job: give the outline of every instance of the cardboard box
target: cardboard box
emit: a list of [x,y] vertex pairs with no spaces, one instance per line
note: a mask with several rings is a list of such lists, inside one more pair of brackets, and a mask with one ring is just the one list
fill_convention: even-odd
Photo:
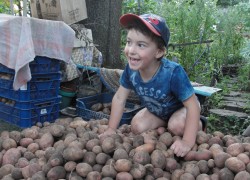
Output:
[[54,20],[59,21],[63,21],[67,24],[73,24],[87,18],[87,13],[86,4],[85,0],[31,0],[30,4],[32,17],[43,19]]

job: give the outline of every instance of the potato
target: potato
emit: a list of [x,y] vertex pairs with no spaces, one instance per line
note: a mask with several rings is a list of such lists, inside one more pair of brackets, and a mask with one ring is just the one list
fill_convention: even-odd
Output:
[[247,165],[250,161],[249,155],[248,155],[245,153],[239,153],[241,154],[237,155],[237,158],[241,160],[242,161]]
[[21,153],[19,149],[15,148],[11,148],[10,150],[9,148],[3,156],[2,161],[2,165],[11,164],[14,166],[18,161],[18,160],[21,156]]
[[39,144],[37,143],[32,143],[28,145],[27,150],[33,153],[35,153],[38,149],[39,151]]
[[16,148],[17,146],[17,145],[16,141],[10,138],[5,138],[7,139],[4,139],[2,143],[2,148],[6,150],[7,150],[11,148]]
[[200,162],[199,160],[197,164],[199,168],[201,174],[207,174],[209,170],[208,163],[206,160],[200,160]]
[[210,179],[209,175],[205,174],[201,174],[197,176],[196,179],[197,180],[210,180]]
[[198,145],[206,143],[209,141],[209,136],[203,131],[198,131],[197,134],[196,138],[196,142]]
[[128,159],[129,156],[128,155],[127,151],[124,149],[119,148],[115,150],[113,155],[113,159],[115,160],[122,159]]
[[162,151],[158,150],[154,150],[151,155],[151,164],[156,168],[160,168],[164,169],[166,164],[166,159],[162,157],[164,157],[164,153],[163,155]]
[[[91,110],[97,112],[102,111],[103,107],[103,104],[101,103],[95,103],[97,104],[93,104],[90,108]],[[106,105],[106,107],[107,107],[107,106]]]
[[26,151],[23,155],[23,157],[30,161],[31,159],[35,158],[35,154],[31,153],[33,152]]
[[22,147],[26,147],[30,144],[34,142],[35,141],[31,138],[23,138],[20,140],[20,144]]
[[104,167],[103,165],[102,172],[102,176],[105,177],[115,178],[117,174],[117,172],[113,166],[111,165],[105,165]]
[[19,143],[20,139],[21,141],[22,135],[21,137],[21,132],[17,131],[11,131],[9,135],[10,138],[16,141],[16,143]]
[[102,111],[104,114],[110,115],[111,111],[109,108],[103,108]]
[[64,169],[68,172],[74,171],[76,167],[77,163],[74,161],[69,161],[64,164]]
[[93,153],[98,154],[102,152],[102,149],[100,145],[97,145],[92,148],[92,152],[95,152]]
[[219,172],[219,179],[222,180],[234,180],[234,176],[233,172],[229,170],[229,169],[225,167],[226,168],[221,169]]
[[245,171],[240,171],[242,172],[237,173],[234,178],[234,180],[246,180],[250,179],[250,174],[249,173]]
[[46,180],[45,173],[43,171],[39,171],[35,173],[31,178],[31,180],[39,180],[37,179],[42,180]]
[[203,150],[201,151],[189,151],[187,154],[187,155],[183,158],[187,161],[197,160],[195,161],[203,160],[208,160],[212,157],[212,153],[208,150]]
[[213,173],[215,174],[210,175],[210,179],[213,180],[219,180],[219,174],[217,173]]
[[221,152],[219,153],[214,156],[214,160],[215,166],[219,168],[223,168],[225,165],[225,161],[232,156],[224,152]]
[[21,168],[25,167],[25,166],[29,165],[29,162],[26,158],[22,157],[20,158],[19,158],[17,163],[16,166],[16,167]]
[[33,140],[38,138],[39,137],[39,133],[37,129],[33,128],[27,128],[23,130],[22,133],[23,134],[25,138],[29,138],[33,139]]
[[126,172],[119,172],[118,174],[117,172],[116,179],[117,180],[133,180],[133,177],[130,173]]
[[21,172],[22,170],[22,174],[25,179],[31,178],[33,175],[39,171],[41,171],[41,168],[39,164],[35,163],[31,163],[27,166],[26,166],[23,168],[22,168]]
[[54,166],[56,167],[52,167],[47,174],[47,176],[48,180],[53,180],[64,179],[66,175],[66,173],[65,169],[61,166]]
[[103,152],[107,153],[108,154],[114,152],[114,151],[116,147],[114,138],[110,137],[106,137],[108,138],[105,138],[101,144],[101,146],[103,150]]
[[164,127],[161,127],[157,128],[157,132],[159,136],[160,135],[166,132],[166,128]]
[[132,175],[134,179],[143,179],[143,178],[146,174],[146,169],[142,164],[134,163],[132,166],[131,171],[130,169],[130,174]]
[[245,163],[241,161],[241,160],[236,157],[232,157],[228,158],[225,162],[225,167],[226,167],[232,171],[232,172],[237,173],[241,171],[247,170],[246,169]]
[[104,165],[108,160],[108,159],[112,158],[107,154],[103,153],[98,153],[100,154],[97,154],[96,158],[96,162],[101,165]]
[[130,171],[132,166],[132,162],[130,160],[126,159],[118,159],[115,163],[114,167],[117,172],[128,172]]
[[79,149],[81,148],[71,147],[66,147],[68,148],[64,149],[63,154],[63,158],[68,161],[77,161],[83,158],[84,157],[84,153],[83,150]]
[[209,149],[211,147],[206,143],[202,143],[204,144],[200,144],[197,149],[199,151],[205,149]]
[[157,179],[162,177],[163,175],[163,171],[164,173],[163,169],[159,168],[154,168],[153,171],[153,177]]
[[172,173],[177,167],[177,161],[173,158],[166,158],[166,164],[165,169],[170,172]]
[[146,151],[144,152],[152,153],[155,149],[155,144],[153,143],[145,143],[147,144],[143,144],[135,148],[135,152]]
[[21,168],[14,167],[11,172],[11,176],[15,179],[22,179],[25,177],[23,177]]
[[142,135],[144,138],[144,143],[146,144],[150,143],[151,144],[156,144],[157,140],[157,132],[153,133],[151,133],[155,131],[150,131],[149,133],[149,131],[145,133],[142,133]]
[[162,151],[166,159],[167,158],[174,158],[175,155],[173,150],[171,149],[166,149],[168,150],[164,150]]
[[220,137],[216,136],[212,137],[208,140],[209,147],[210,146],[212,146],[214,144],[220,144],[218,145],[223,146],[223,142],[221,138],[220,140]]
[[50,171],[52,167],[50,163],[47,163],[42,166],[42,171],[46,174]]
[[98,139],[93,139],[89,140],[86,144],[85,147],[88,151],[92,151],[93,147],[99,145],[100,145],[100,140]]
[[221,146],[218,144],[212,144],[214,145],[210,146],[209,150],[212,154],[213,157],[215,157],[215,155],[221,152],[223,152],[223,150],[222,146]]
[[185,166],[184,169],[185,173],[189,173],[193,175],[194,178],[195,176],[195,178],[200,174],[200,170],[198,166],[196,164],[188,162]]
[[232,156],[236,156],[239,155],[239,154],[244,152],[244,145],[243,147],[242,143],[236,143],[229,145],[227,148],[226,152]]
[[83,162],[87,163],[92,166],[96,164],[96,154],[93,152],[89,152],[91,151],[84,153]]
[[48,161],[51,165],[52,167],[59,166],[63,166],[64,161],[63,156],[61,152],[56,151],[55,153],[51,155]]
[[0,178],[2,178],[6,175],[11,174],[11,173],[14,168],[14,166],[10,164],[6,164],[6,165],[1,166],[0,171]]
[[144,144],[144,137],[141,135],[136,135],[133,139],[132,145],[134,146],[132,147],[136,147],[135,148]]
[[62,125],[56,124],[54,124],[50,126],[50,132],[52,135],[52,136],[56,137],[60,137],[64,135],[65,131],[65,127]]
[[180,176],[180,180],[195,180],[195,178],[193,174],[185,172],[185,173]]
[[41,150],[45,150],[46,148],[51,147],[53,146],[54,140],[53,135],[52,137],[51,133],[47,133],[43,134],[39,141],[39,145],[41,149]]
[[88,125],[88,122],[83,120],[81,117],[78,117],[74,118],[74,120],[72,122],[71,121],[69,127],[76,129],[78,127],[82,127],[80,126],[85,127]]
[[91,171],[93,172],[89,172],[86,179],[89,180],[101,180],[102,178],[101,173],[97,171]]
[[133,157],[133,162],[138,163],[144,165],[148,164],[148,162],[149,164],[151,159],[149,153],[145,151],[139,151],[135,152],[135,153]]
[[173,143],[173,139],[171,134],[168,132],[164,132],[166,133],[161,134],[159,138],[159,141],[163,143],[168,147]]
[[156,149],[163,151],[166,151],[167,149],[167,147],[163,142],[157,141],[155,146],[155,150]]

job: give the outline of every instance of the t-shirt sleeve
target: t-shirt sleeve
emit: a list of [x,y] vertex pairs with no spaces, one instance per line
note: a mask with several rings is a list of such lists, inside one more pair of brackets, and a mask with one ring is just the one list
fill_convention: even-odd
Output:
[[121,76],[119,81],[121,86],[123,86],[125,88],[129,89],[133,89],[133,87],[129,77],[130,77],[131,72],[129,71],[131,71],[128,64],[127,64]]
[[182,66],[177,66],[174,71],[171,80],[171,90],[176,97],[182,102],[186,100],[194,94],[194,90],[188,77],[185,71]]

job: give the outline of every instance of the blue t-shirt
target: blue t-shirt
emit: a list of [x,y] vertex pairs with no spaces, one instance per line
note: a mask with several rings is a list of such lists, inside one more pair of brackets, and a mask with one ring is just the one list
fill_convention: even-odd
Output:
[[146,82],[143,81],[140,75],[139,71],[135,71],[130,69],[129,65],[127,65],[120,79],[120,84],[125,88],[134,90],[138,95],[142,104],[152,113],[164,120],[168,120],[171,115],[177,110],[183,107],[183,102],[194,94],[194,90],[188,77],[182,66],[176,63],[166,59],[162,58],[160,66],[154,77],[150,80]]

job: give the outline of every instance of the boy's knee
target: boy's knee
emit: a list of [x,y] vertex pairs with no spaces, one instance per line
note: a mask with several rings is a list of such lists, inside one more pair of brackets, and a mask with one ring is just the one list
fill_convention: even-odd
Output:
[[136,134],[140,134],[141,133],[144,131],[143,124],[139,122],[139,120],[137,118],[133,118],[132,122],[131,123],[131,129],[132,133]]
[[173,134],[178,136],[182,136],[184,131],[184,124],[174,121],[172,121],[168,123],[168,130]]

